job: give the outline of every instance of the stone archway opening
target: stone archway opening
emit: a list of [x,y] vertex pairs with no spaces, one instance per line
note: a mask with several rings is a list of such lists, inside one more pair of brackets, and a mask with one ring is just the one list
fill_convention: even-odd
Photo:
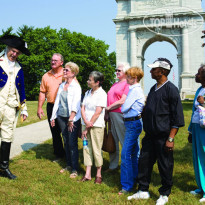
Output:
[[[117,17],[113,20],[116,25],[116,58],[117,62],[124,61],[129,62],[131,66],[136,66],[144,67],[144,55],[147,48],[156,41],[166,41],[173,45],[177,51],[179,80],[178,87],[182,98],[187,95],[193,95],[198,87],[198,84],[195,83],[194,77],[201,63],[204,62],[204,50],[200,48],[204,40],[200,38],[202,34],[201,32],[204,21],[205,13],[201,6],[201,0],[182,0],[178,1],[156,0],[152,1],[148,0],[116,0],[118,6]],[[142,85],[144,87],[143,82]]]
[[165,41],[159,42],[161,41],[156,41],[149,44],[149,45],[144,52],[143,56],[144,60],[143,68],[144,72],[144,80],[143,84],[145,96],[146,95],[148,94],[150,89],[156,82],[156,81],[151,78],[150,72],[150,68],[147,67],[147,64],[149,64],[156,60],[157,58],[162,57],[167,58],[173,65],[173,67],[168,77],[169,80],[173,83],[179,88],[179,73],[178,64],[177,53],[178,53],[175,46],[174,47],[173,43]]

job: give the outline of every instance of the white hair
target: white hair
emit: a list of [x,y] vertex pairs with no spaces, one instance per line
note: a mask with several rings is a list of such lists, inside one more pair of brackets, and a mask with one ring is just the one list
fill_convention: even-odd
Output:
[[130,64],[127,62],[120,62],[117,64],[117,68],[120,67],[122,67],[122,69],[124,73],[130,68]]

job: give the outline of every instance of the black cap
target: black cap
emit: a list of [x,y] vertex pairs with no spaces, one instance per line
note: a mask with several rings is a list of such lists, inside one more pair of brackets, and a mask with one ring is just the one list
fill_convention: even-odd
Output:
[[26,43],[22,38],[12,35],[4,35],[4,36],[0,38],[0,42],[7,45],[8,46],[12,47],[17,49],[28,56],[30,55],[30,53],[28,49],[27,48]]

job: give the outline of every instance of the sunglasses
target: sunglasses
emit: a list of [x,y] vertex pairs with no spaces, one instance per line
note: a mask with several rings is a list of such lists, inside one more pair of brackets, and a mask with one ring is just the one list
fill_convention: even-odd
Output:
[[116,69],[115,71],[117,72],[121,72],[123,70]]
[[71,71],[67,69],[63,69],[64,70],[62,71],[69,72]]

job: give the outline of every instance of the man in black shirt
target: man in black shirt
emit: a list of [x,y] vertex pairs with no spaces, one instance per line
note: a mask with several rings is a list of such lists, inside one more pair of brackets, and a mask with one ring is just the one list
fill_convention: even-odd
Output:
[[128,197],[128,200],[135,199],[148,199],[150,196],[148,190],[151,179],[151,175],[153,166],[157,160],[162,185],[159,189],[160,196],[156,204],[161,205],[168,203],[168,197],[171,193],[173,169],[174,161],[173,156],[174,142],[174,138],[177,133],[179,128],[184,126],[184,121],[183,110],[180,97],[179,92],[177,88],[174,84],[169,81],[167,77],[170,72],[172,65],[170,61],[165,58],[159,58],[152,64],[148,65],[151,69],[150,73],[151,73],[152,78],[156,80],[157,82],[150,90],[148,95],[146,104],[142,115],[143,119],[143,127],[145,132],[145,136],[142,141],[142,146],[139,161],[139,168],[138,179],[139,185],[138,192],[133,195]]

